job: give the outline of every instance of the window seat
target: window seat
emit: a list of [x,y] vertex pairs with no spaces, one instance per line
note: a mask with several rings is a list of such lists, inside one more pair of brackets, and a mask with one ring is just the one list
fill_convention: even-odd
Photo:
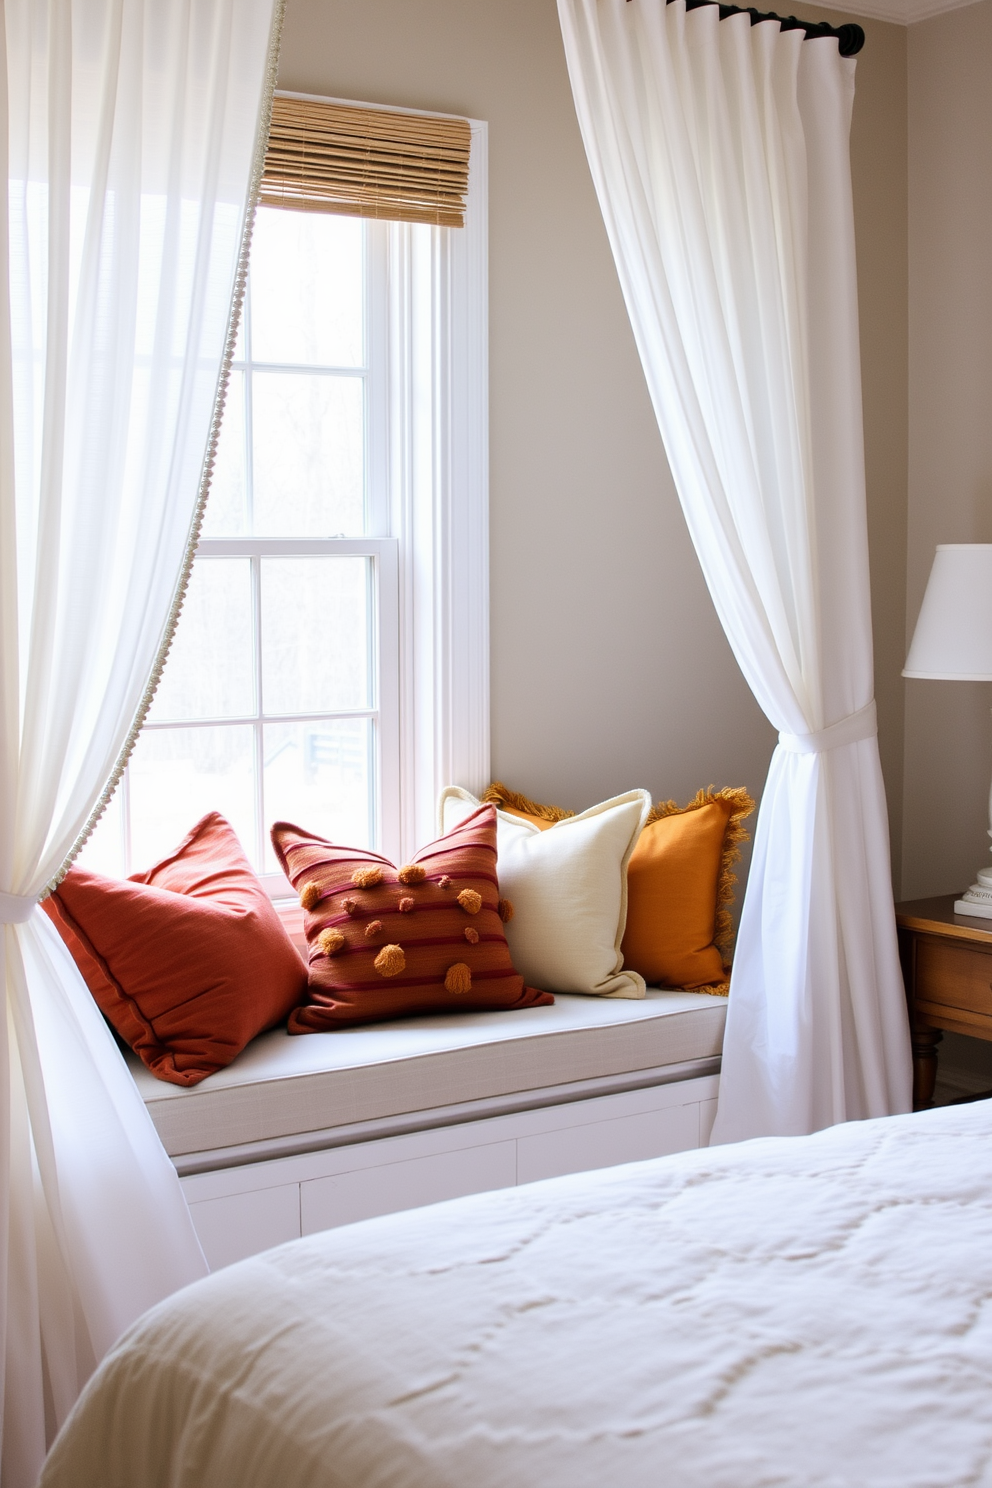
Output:
[[560,994],[553,1006],[494,1013],[425,1017],[293,1038],[281,1029],[259,1036],[230,1066],[189,1090],[158,1081],[132,1056],[131,1070],[161,1138],[182,1179],[209,1262],[219,1266],[291,1237],[360,1218],[483,1189],[705,1145],[714,1111],[727,1000],[702,993],[650,990],[642,1002]]

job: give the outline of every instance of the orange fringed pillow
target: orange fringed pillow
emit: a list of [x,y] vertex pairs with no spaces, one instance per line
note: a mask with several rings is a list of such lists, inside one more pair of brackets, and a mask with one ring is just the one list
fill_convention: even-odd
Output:
[[[729,911],[736,879],[733,869],[747,835],[742,823],[754,808],[754,801],[743,787],[701,791],[684,809],[669,801],[653,808],[628,864],[628,911],[622,946],[625,965],[641,974],[649,985],[701,989],[723,994],[728,990],[729,959],[733,934]],[[483,796],[508,814],[525,818],[543,830],[572,813],[531,801],[495,782]]]
[[270,829],[277,856],[303,903],[309,955],[309,994],[305,1005],[294,1010],[287,1027],[293,1035],[425,1013],[498,1010],[554,1003],[552,994],[525,986],[512,963],[502,923],[513,913],[508,901],[499,900],[496,870],[496,811],[486,804],[398,869],[385,858],[368,850],[339,846],[283,821]]
[[501,782],[494,782],[487,788],[482,797],[483,801],[494,805],[507,814],[521,818],[536,826],[541,830],[545,830],[559,821],[573,817],[575,812],[555,806],[538,803],[518,793],[510,791]]

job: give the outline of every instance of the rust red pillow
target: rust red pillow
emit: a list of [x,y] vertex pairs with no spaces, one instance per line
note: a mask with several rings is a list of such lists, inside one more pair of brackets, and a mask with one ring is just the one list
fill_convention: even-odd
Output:
[[289,1032],[303,1033],[424,1013],[495,1010],[553,1003],[553,995],[527,987],[512,965],[500,915],[510,912],[499,899],[496,869],[496,808],[484,804],[452,831],[418,852],[412,862],[398,869],[386,858],[366,850],[335,845],[286,822],[275,823],[270,833],[278,858],[304,905],[309,953],[309,998],[289,1016]]
[[285,1020],[306,993],[306,970],[228,822],[216,812],[199,821],[175,852],[146,871],[123,881],[75,868],[43,904],[64,939],[102,1013],[155,1076],[171,1083],[190,1087],[231,1062],[255,1035]]

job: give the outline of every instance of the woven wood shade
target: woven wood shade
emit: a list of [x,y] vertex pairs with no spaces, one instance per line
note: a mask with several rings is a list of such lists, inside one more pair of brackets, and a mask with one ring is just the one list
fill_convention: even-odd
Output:
[[275,97],[259,202],[263,206],[464,227],[470,147],[470,127],[466,120],[365,109],[348,105]]

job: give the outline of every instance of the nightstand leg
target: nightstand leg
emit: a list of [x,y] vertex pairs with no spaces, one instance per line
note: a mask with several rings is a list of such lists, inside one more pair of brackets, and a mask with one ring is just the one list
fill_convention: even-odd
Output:
[[913,1080],[913,1110],[923,1110],[932,1108],[938,1062],[937,1046],[942,1039],[942,1032],[936,1029],[913,1027],[912,1032]]

